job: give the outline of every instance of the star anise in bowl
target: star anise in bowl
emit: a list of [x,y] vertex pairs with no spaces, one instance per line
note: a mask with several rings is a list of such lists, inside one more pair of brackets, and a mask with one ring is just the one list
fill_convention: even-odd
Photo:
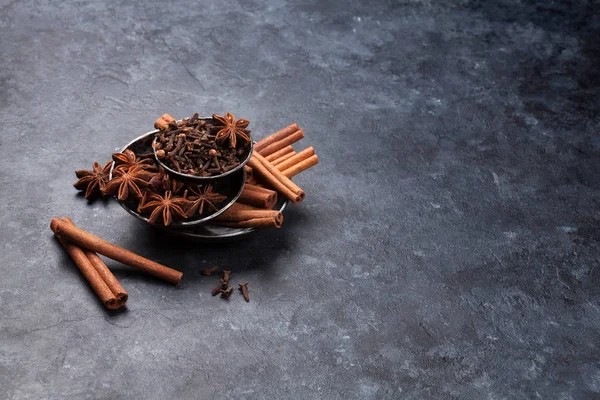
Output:
[[155,132],[149,132],[126,146],[117,158],[124,158],[120,155],[127,155],[127,162],[115,163],[112,173],[112,179],[106,183],[105,193],[115,196],[121,205],[131,214],[137,218],[158,227],[170,230],[189,228],[206,222],[219,214],[233,204],[242,191],[245,179],[245,172],[243,168],[232,174],[218,180],[200,183],[176,176],[160,165],[146,162],[134,166],[128,163],[143,160],[143,156],[151,152]]

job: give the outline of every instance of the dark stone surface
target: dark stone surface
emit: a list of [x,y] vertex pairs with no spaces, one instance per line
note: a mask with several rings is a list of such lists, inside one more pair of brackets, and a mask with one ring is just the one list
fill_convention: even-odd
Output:
[[[565,2],[476,1],[296,2],[96,2],[0,1],[1,240],[0,277],[0,388],[4,399],[319,398],[493,399],[542,398],[579,399],[600,397],[600,120],[598,116],[600,69],[600,13],[597,1]],[[150,127],[164,111],[176,116],[229,111],[249,120],[257,138],[296,121],[307,131],[301,147],[314,146],[322,162],[296,179],[309,195],[303,204],[285,211],[285,225],[224,246],[177,242],[132,219],[113,201],[88,204],[72,189],[75,169],[87,168]],[[177,288],[109,262],[131,297],[126,311],[106,312],[48,229],[53,216],[71,216],[81,227],[141,254],[184,271],[184,282]],[[248,305],[236,294],[229,303],[209,295],[215,280],[201,276],[201,269],[214,263],[234,269],[233,282],[249,280],[252,300]]]

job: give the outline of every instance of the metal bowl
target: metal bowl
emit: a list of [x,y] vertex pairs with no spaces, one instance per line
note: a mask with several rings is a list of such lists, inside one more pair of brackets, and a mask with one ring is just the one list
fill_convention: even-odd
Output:
[[[227,196],[226,200],[222,203],[224,206],[214,213],[204,217],[198,217],[184,221],[174,221],[171,225],[167,226],[149,223],[147,217],[137,212],[137,206],[131,202],[117,200],[118,203],[130,214],[138,219],[156,227],[172,231],[183,229],[189,229],[199,225],[203,224],[221,214],[227,209],[232,206],[241,194],[245,183],[246,174],[245,169],[237,169],[236,173],[230,174],[218,180],[204,181],[204,183],[211,183],[218,192]],[[138,137],[123,147],[120,151],[122,152],[128,148],[136,153],[148,153],[152,151],[152,141],[157,130],[153,130]],[[109,178],[112,179],[112,173],[115,166],[114,161],[110,171]],[[184,181],[190,179],[181,179]],[[198,184],[198,181],[193,182]]]
[[[224,178],[235,173],[241,169],[243,169],[251,157],[254,143],[253,143],[252,138],[248,147],[242,155],[243,157],[239,165],[232,169],[219,175],[207,176],[200,176],[182,173],[171,168],[161,161],[156,154],[156,150],[154,145],[152,145],[152,149],[156,162],[172,175],[184,180],[197,181],[197,183],[206,183]],[[201,117],[197,120],[213,120],[213,117]],[[156,129],[154,133],[159,132]],[[156,139],[152,142],[155,143]]]

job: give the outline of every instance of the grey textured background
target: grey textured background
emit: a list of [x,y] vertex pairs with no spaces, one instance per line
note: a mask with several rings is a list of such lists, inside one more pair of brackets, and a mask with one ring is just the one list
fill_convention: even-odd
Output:
[[[0,12],[0,179],[1,183],[0,334],[0,387],[3,399],[312,398],[316,399],[435,398],[445,399],[600,398],[600,139],[599,133],[600,25],[598,2],[455,1],[299,2],[1,1]],[[108,159],[113,151],[150,128],[155,118],[165,112],[178,116],[228,111],[250,120],[256,138],[296,121],[307,131],[300,148],[314,145],[322,163],[296,179],[308,194],[305,203],[286,211],[283,229],[266,231],[230,245],[204,245],[174,240],[134,220],[112,201],[89,204],[74,192],[74,171]],[[126,311],[106,312],[51,234],[49,223],[53,216],[70,216],[79,226],[131,250],[184,271],[183,283],[175,288],[110,261],[109,265],[131,295]],[[245,304],[237,293],[229,303],[209,296],[216,279],[201,277],[200,269],[215,264],[233,268],[233,281],[250,280],[251,303]]]

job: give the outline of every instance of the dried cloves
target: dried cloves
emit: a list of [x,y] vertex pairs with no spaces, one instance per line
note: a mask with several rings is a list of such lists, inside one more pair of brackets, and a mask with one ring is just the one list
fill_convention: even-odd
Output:
[[249,302],[248,286],[248,282],[244,282],[246,283],[239,283],[239,289],[237,290],[240,290],[246,302]]
[[226,285],[229,282],[230,278],[231,271],[229,270],[223,270],[223,276],[222,280]]
[[221,293],[223,289],[222,290],[222,285],[217,285],[219,286],[214,287],[211,292],[213,297]]
[[[205,276],[211,276],[212,272],[216,271],[218,268],[218,266],[216,265],[211,266],[211,267],[203,269],[202,274]],[[183,195],[182,197],[185,198],[187,197],[187,190],[186,190]]]
[[226,289],[222,290],[221,291],[221,298],[228,300],[233,290],[233,287],[231,286],[227,286]]
[[[238,166],[242,160],[248,154],[250,142],[249,132],[246,128],[248,121],[244,120],[233,121],[228,118],[213,116],[213,119],[199,120],[195,115],[188,119],[183,119],[177,123],[170,116],[157,120],[156,126],[159,130],[155,135],[156,141],[154,145],[158,157],[164,164],[178,172],[200,176],[216,176],[231,170]],[[242,140],[234,140],[238,135]]]

